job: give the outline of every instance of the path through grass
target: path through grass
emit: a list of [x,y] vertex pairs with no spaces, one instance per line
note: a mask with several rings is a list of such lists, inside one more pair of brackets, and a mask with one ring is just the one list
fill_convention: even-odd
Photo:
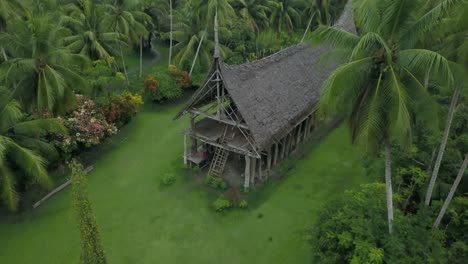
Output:
[[[188,176],[180,176],[175,185],[163,188],[159,187],[159,177],[165,172],[180,171],[183,139],[179,131],[187,125],[187,120],[172,122],[172,118],[180,106],[148,106],[126,129],[121,136],[114,139],[118,143],[115,148],[97,162],[95,169],[89,176],[91,197],[107,254],[110,263],[304,263],[310,263],[310,253],[306,238],[305,230],[314,220],[317,209],[330,199],[341,195],[344,190],[366,181],[359,154],[350,146],[345,129],[337,129],[319,146],[312,150],[308,156],[297,164],[297,168],[285,179],[268,183],[256,197],[255,207],[244,211],[238,210],[222,215],[215,213],[208,207],[212,198],[194,184]],[[79,237],[70,203],[70,189],[53,198],[38,210],[0,219],[0,263],[29,264],[75,263],[79,254]]]

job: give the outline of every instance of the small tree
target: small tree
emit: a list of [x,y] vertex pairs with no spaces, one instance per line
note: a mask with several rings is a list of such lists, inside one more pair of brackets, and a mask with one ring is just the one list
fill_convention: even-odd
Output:
[[80,230],[81,250],[79,264],[103,264],[107,263],[104,250],[101,243],[95,217],[88,196],[88,185],[82,165],[75,161],[71,161],[70,166],[72,172],[71,176],[72,184],[72,195],[73,205],[76,211],[78,226]]

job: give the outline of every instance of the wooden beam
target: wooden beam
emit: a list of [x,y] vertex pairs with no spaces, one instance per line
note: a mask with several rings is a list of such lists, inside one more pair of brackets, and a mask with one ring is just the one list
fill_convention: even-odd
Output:
[[249,130],[248,126],[245,124],[222,118],[220,118],[215,115],[210,114],[200,110],[191,108],[191,109],[187,110],[192,114],[194,114],[198,115],[217,121],[234,126]]
[[198,134],[189,132],[189,135],[193,138],[197,139],[213,146],[222,148],[228,151],[234,152],[238,154],[245,155],[255,158],[258,158],[259,156],[255,154],[257,153],[252,153],[245,149],[241,149],[226,145],[223,145],[209,139]]
[[246,165],[245,168],[244,189],[247,191],[250,185],[250,174],[251,158],[249,156],[245,156]]

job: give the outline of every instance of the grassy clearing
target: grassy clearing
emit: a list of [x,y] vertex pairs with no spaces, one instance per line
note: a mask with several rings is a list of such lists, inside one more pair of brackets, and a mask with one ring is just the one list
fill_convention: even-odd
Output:
[[[310,254],[304,231],[314,220],[317,209],[330,199],[341,195],[343,191],[366,181],[358,153],[350,146],[346,130],[338,129],[306,156],[286,178],[269,182],[265,187],[253,196],[248,210],[236,210],[223,214],[216,214],[209,208],[213,197],[194,183],[190,172],[181,167],[182,145],[183,141],[179,131],[187,125],[187,120],[170,121],[181,105],[163,106],[148,106],[114,141],[114,148],[98,161],[93,172],[89,175],[91,198],[110,263],[219,263],[220,259],[225,263],[279,263],[309,263]],[[34,211],[0,219],[0,263],[68,263],[79,256],[79,236],[71,208],[70,191],[68,190],[53,198],[42,207]],[[161,188],[159,179],[167,171],[178,174],[176,184]]]

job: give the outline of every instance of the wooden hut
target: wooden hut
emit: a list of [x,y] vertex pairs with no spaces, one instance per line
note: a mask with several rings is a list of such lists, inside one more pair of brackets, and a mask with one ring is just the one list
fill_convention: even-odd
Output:
[[[315,127],[314,108],[318,100],[322,83],[335,67],[319,65],[317,60],[330,49],[325,46],[311,46],[307,44],[298,44],[265,58],[249,63],[238,65],[228,65],[220,58],[218,44],[216,46],[212,63],[203,85],[199,88],[181,111],[175,116],[175,120],[186,114],[190,114],[190,127],[184,131],[184,163],[192,165],[206,162],[209,166],[209,175],[222,177],[228,159],[241,159],[244,167],[238,176],[243,182],[245,189],[253,185],[256,181],[265,179],[277,164],[288,157],[311,133]],[[351,3],[350,0],[335,27],[350,32],[355,32]],[[215,20],[215,39],[217,44],[217,24]]]

